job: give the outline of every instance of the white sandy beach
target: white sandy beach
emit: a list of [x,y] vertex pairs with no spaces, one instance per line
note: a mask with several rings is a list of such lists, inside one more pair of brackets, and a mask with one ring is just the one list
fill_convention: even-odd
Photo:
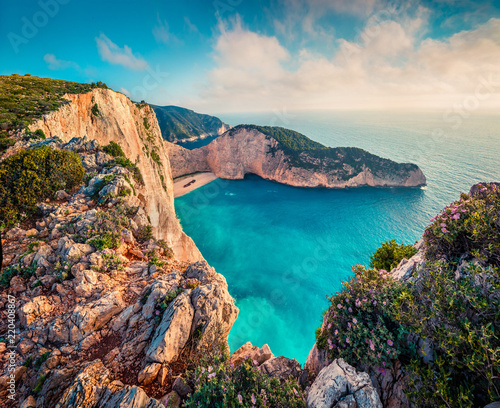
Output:
[[191,175],[183,176],[178,178],[174,180],[174,198],[176,198],[186,194],[196,189],[213,181],[218,178],[214,173],[208,172],[198,173]]

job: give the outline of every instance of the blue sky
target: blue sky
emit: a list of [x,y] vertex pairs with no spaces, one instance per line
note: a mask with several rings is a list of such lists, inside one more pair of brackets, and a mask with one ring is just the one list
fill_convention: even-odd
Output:
[[441,0],[436,1],[336,0],[252,0],[118,1],[70,0],[10,1],[1,0],[0,25],[0,74],[23,73],[84,82],[101,81],[135,99],[158,104],[176,104],[205,112],[248,111],[283,109],[406,109],[445,108],[459,104],[472,108],[497,109],[500,105],[500,1]]

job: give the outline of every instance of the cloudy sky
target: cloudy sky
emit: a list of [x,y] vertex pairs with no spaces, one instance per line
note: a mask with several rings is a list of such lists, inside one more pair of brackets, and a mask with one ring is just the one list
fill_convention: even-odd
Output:
[[319,109],[355,110],[473,109],[500,109],[500,1],[466,0],[405,1],[367,0],[246,0],[122,1],[68,0],[12,1],[0,0],[0,74],[23,73],[84,82],[101,81],[135,99],[163,105],[175,104],[208,113]]

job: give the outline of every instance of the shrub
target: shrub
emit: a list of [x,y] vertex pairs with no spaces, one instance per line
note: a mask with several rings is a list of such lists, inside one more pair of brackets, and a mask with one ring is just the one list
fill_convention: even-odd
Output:
[[126,210],[123,205],[119,205],[108,211],[99,210],[96,215],[96,222],[88,226],[82,233],[82,238],[97,249],[99,250],[108,249],[117,249],[123,242],[122,231],[129,226],[129,220],[126,214]]
[[97,117],[98,117],[100,113],[99,110],[97,103],[94,103],[94,104],[91,109],[92,114]]
[[147,225],[145,226],[139,226],[137,230],[136,231],[136,236],[137,240],[141,243],[143,243],[153,238],[152,229],[151,225]]
[[12,265],[3,271],[0,277],[0,288],[4,289],[9,287],[11,279],[15,276],[19,276],[25,279],[28,279],[34,275],[37,268],[37,262],[33,262],[30,266],[19,263]]
[[37,394],[41,391],[44,383],[46,379],[46,375],[40,375],[40,376],[37,381],[37,383],[33,390],[34,393]]
[[444,209],[442,213],[431,220],[432,224],[427,228],[424,234],[424,242],[428,259],[435,260],[443,257],[456,265],[462,258],[476,257],[492,265],[500,267],[500,188],[493,184],[485,184],[477,186],[477,191],[472,196],[464,194],[456,201]]
[[277,408],[288,408],[305,407],[304,393],[295,380],[291,380],[281,383],[278,379],[270,377],[263,373],[254,366],[250,359],[235,367],[231,365],[228,354],[223,352],[211,357],[203,357],[199,365],[191,375],[191,379],[194,384],[194,391],[184,404],[185,408],[206,407],[252,407],[261,406]]
[[46,138],[46,136],[42,129],[38,129],[32,133],[31,137],[35,139],[40,139],[45,140]]
[[38,371],[43,363],[49,359],[51,353],[48,351],[47,351],[37,358],[34,364],[34,368]]
[[429,265],[418,273],[418,279],[407,286],[399,296],[396,307],[399,320],[411,330],[431,342],[434,353],[434,363],[427,365],[415,358],[408,368],[412,373],[408,391],[419,407],[462,407],[483,406],[500,398],[500,276],[498,268],[486,268],[470,263],[467,268],[463,267],[458,277],[455,266],[441,261]]
[[63,189],[71,189],[82,182],[84,174],[84,169],[78,155],[72,152],[52,149],[48,147],[42,147],[17,153],[0,163],[0,222],[4,222],[5,226],[9,227],[22,220],[24,216],[34,214],[37,202],[52,197],[56,191]]
[[390,240],[382,243],[380,248],[377,249],[370,259],[370,267],[382,270],[390,271],[394,268],[398,266],[402,259],[409,259],[418,252],[412,245],[397,244],[396,240]]
[[103,253],[102,257],[103,259],[103,269],[106,273],[113,270],[118,271],[123,271],[124,269],[124,263],[120,257],[114,252],[111,252],[107,253]]
[[104,152],[116,158],[116,157],[120,157],[124,158],[126,157],[120,145],[115,142],[111,141],[109,144],[103,147]]
[[136,182],[143,185],[144,183],[142,175],[139,169],[136,164],[132,163],[129,159],[122,157],[116,157],[113,161],[106,165],[108,167],[115,165],[118,165],[123,167],[127,169],[132,172],[133,177]]
[[168,245],[165,240],[162,239],[157,241],[157,245],[163,250],[163,256],[170,259],[171,258],[174,256],[174,252],[173,251]]
[[178,288],[178,289],[168,292],[163,298],[159,299],[157,299],[157,301],[155,305],[155,318],[158,324],[161,319],[164,312],[168,307],[172,301],[174,301],[176,297],[180,295],[185,290],[182,288]]
[[317,346],[321,349],[326,349],[331,359],[342,357],[350,364],[355,366],[384,367],[402,356],[409,355],[410,351],[407,346],[405,330],[395,318],[393,304],[403,289],[402,285],[386,275],[385,271],[366,269],[362,266],[357,266],[353,268],[355,274],[351,281],[343,283],[345,289],[330,298],[331,305],[326,312],[323,330],[320,328],[317,333]]

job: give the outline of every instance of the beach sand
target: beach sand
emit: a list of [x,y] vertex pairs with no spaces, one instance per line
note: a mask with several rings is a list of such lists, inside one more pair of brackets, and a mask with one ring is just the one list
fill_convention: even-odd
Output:
[[196,189],[213,181],[218,178],[214,173],[208,172],[198,173],[177,178],[174,181],[174,198],[176,198],[186,194]]

